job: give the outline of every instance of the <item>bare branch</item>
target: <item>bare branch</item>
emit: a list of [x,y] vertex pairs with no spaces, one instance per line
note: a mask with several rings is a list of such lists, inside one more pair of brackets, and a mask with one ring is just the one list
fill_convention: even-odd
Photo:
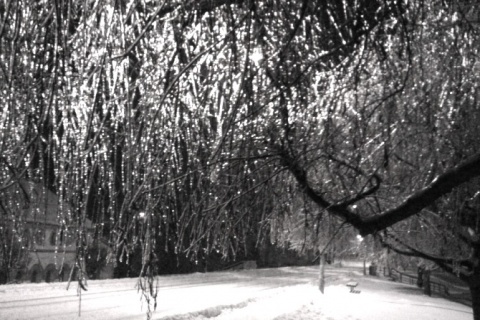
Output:
[[472,274],[464,272],[459,272],[454,268],[454,264],[458,264],[459,266],[463,266],[471,269],[472,265],[471,261],[467,259],[460,260],[456,260],[451,258],[444,258],[436,256],[431,255],[410,246],[396,237],[391,234],[386,234],[386,238],[387,237],[391,238],[395,242],[406,248],[407,250],[402,249],[388,241],[385,237],[380,235],[379,238],[380,242],[386,247],[397,253],[405,256],[416,257],[422,258],[435,263],[441,268],[447,272],[458,275],[463,281],[467,281]]
[[[327,200],[317,191],[313,189],[308,181],[306,172],[296,159],[292,158],[288,153],[283,150],[279,152],[282,162],[294,176],[307,196],[322,208],[327,209],[329,213],[333,214],[343,219],[357,228],[363,236],[383,230],[418,213],[438,199],[460,185],[480,175],[480,153],[476,154],[460,164],[439,176],[428,186],[412,195],[399,205],[376,216],[364,218],[359,214],[353,212],[344,205],[334,205]],[[376,190],[375,188],[369,192],[373,194]]]
[[360,232],[365,235],[380,231],[418,213],[425,208],[444,195],[450,192],[455,188],[475,177],[480,176],[480,153],[477,153],[455,167],[445,172],[439,176],[429,185],[423,189],[415,193],[408,198],[400,205],[392,209],[388,210],[377,216],[365,218],[359,228]]

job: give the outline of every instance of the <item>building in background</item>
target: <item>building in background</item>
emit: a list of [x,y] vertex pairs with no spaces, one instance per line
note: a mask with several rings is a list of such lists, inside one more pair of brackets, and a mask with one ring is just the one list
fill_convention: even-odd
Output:
[[[4,274],[3,278],[11,282],[43,282],[66,281],[72,276],[72,280],[76,279],[77,265],[76,259],[78,224],[73,221],[71,208],[54,193],[40,184],[26,181],[21,181],[4,190],[0,194],[0,229],[2,240],[3,250],[0,254],[0,271]],[[93,228],[90,220],[85,219],[82,228],[85,232],[85,240],[91,252],[95,252],[94,266],[87,266],[88,277],[95,279],[113,278],[113,264],[106,262],[109,248],[105,241],[96,241],[95,246],[92,237]]]

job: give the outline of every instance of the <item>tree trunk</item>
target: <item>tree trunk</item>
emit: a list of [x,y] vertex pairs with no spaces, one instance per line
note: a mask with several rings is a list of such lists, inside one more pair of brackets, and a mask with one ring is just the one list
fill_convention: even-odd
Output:
[[324,254],[320,254],[320,264],[319,285],[319,289],[323,295],[324,292],[325,280],[325,268],[326,254],[322,253]]
[[474,320],[480,320],[480,286],[471,286],[470,289],[472,301],[473,316]]

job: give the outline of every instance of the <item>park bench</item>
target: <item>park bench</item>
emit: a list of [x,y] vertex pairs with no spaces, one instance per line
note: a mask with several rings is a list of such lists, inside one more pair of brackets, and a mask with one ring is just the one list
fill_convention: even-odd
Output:
[[358,286],[358,282],[351,281],[346,284],[346,286],[350,288],[350,293],[360,293],[360,291],[354,289]]

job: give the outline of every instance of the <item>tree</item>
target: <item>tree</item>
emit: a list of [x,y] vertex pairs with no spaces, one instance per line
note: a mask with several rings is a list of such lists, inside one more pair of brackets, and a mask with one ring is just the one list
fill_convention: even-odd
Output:
[[[316,209],[310,212],[312,222],[335,221],[352,225],[362,235],[374,234],[388,246],[409,254],[420,252],[450,270],[465,270],[473,297],[478,297],[478,225],[463,226],[477,220],[475,189],[479,173],[477,85],[478,30],[464,6],[442,1],[256,1],[219,0],[146,2],[132,1],[81,3],[47,1],[27,6],[17,0],[0,5],[0,52],[2,121],[1,142],[1,186],[5,190],[21,178],[40,181],[72,206],[72,212],[59,208],[59,220],[72,222],[81,239],[87,218],[95,222],[97,235],[107,238],[121,260],[141,246],[143,275],[155,275],[159,247],[196,256],[216,250],[228,256],[271,238],[272,225],[284,218],[285,203],[295,198]],[[448,251],[459,240],[473,257],[454,256],[444,261],[413,246],[415,239],[399,232],[402,227],[419,229],[420,239],[436,228],[450,228],[457,239],[443,249]],[[452,209],[459,203],[465,203],[460,213]],[[477,305],[473,306],[476,319],[480,313]]]
[[[479,113],[475,103],[478,94],[472,85],[479,80],[468,71],[473,67],[463,54],[475,54],[471,51],[476,32],[460,21],[440,10],[440,19],[433,22],[450,21],[442,27],[452,30],[448,35],[426,29],[407,33],[408,41],[392,42],[377,55],[367,51],[347,69],[352,76],[330,79],[330,92],[339,92],[339,96],[321,97],[329,113],[321,131],[326,132],[326,138],[321,140],[322,135],[317,134],[307,143],[310,148],[317,142],[321,151],[308,154],[299,147],[301,140],[308,136],[308,132],[291,114],[294,108],[284,107],[280,140],[274,147],[280,154],[283,162],[312,201],[325,210],[356,227],[362,235],[375,234],[396,251],[429,259],[451,272],[456,269],[470,286],[473,301],[478,301],[478,229],[474,230],[473,225],[478,226],[478,215],[473,214],[468,225],[458,222],[464,214],[443,212],[437,201],[459,203],[449,192],[470,180],[475,190],[475,182],[480,170],[476,139],[469,134],[477,134],[463,115],[469,112],[474,120]],[[421,250],[400,240],[396,229],[412,222],[405,220],[418,218],[424,230],[422,237],[427,239],[435,228],[446,228],[454,239],[448,240],[450,248],[460,245],[463,249],[459,251],[448,250],[447,258],[442,257],[434,250],[427,254]],[[429,48],[437,48],[449,38],[454,41],[464,36],[468,40],[459,45],[451,55],[430,53]],[[433,208],[434,219],[421,212]],[[391,35],[402,31],[392,29],[386,38],[394,39]],[[474,192],[461,201],[474,198]],[[462,145],[459,141],[466,138],[467,144]],[[405,15],[411,20],[417,17]],[[431,69],[431,65],[442,66]],[[409,110],[406,106],[417,106]],[[429,169],[422,172],[422,166]],[[363,70],[360,74],[354,70]],[[300,86],[307,86],[307,81]]]

